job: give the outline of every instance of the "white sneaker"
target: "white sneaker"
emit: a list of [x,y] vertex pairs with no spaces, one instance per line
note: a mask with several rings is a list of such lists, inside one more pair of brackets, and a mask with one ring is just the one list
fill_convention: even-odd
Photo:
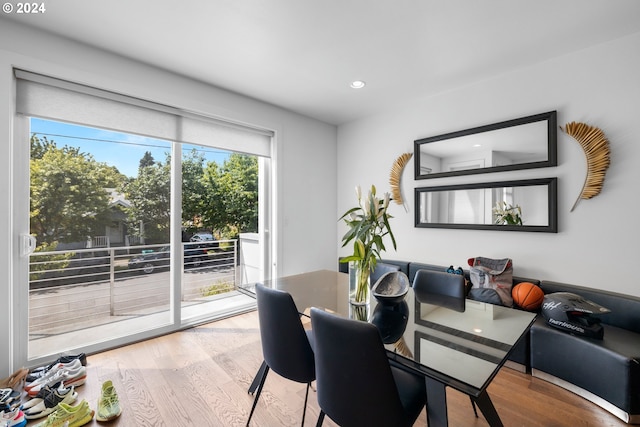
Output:
[[50,386],[56,383],[61,382],[68,386],[79,386],[85,383],[86,379],[86,368],[80,364],[78,368],[74,370],[68,370],[66,369],[58,371],[47,380],[40,384],[36,385],[28,390],[27,392],[30,397],[36,397],[41,388],[48,385]]
[[22,427],[26,426],[27,422],[25,418],[24,413],[18,408],[11,411],[4,411],[0,412],[0,425],[4,427]]
[[74,391],[74,387],[71,387],[60,392],[60,389],[54,389],[37,404],[26,410],[23,408],[26,419],[35,419],[44,417],[55,411],[60,403],[71,405],[77,400],[78,393]]
[[39,378],[34,381],[24,385],[24,390],[28,391],[32,388],[40,384],[46,383],[49,384],[55,384],[50,382],[50,379],[57,374],[57,372],[64,369],[69,370],[75,370],[79,368],[82,364],[79,359],[75,359],[70,362],[66,363],[59,363],[55,365],[50,369],[43,376]]
[[60,385],[56,388],[49,386],[42,387],[37,396],[30,399],[22,404],[22,410],[26,412],[26,410],[31,408],[43,402],[44,398],[51,393],[56,392],[60,395],[65,395],[72,387],[65,387],[64,383],[60,383]]

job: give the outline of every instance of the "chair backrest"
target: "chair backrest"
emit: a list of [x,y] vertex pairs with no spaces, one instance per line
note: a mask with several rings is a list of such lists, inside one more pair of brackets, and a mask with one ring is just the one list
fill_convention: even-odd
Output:
[[464,312],[466,307],[466,293],[465,280],[463,275],[447,273],[447,272],[428,270],[417,270],[413,283],[413,287],[416,299],[421,303],[437,305],[461,312]]
[[408,424],[378,329],[373,325],[365,322],[347,319],[323,311],[312,307],[311,312],[312,328],[314,332],[318,403],[323,412],[338,424],[344,427],[355,426],[398,426]]
[[315,380],[315,373],[314,354],[309,340],[300,320],[300,316],[291,295],[284,291],[272,289],[257,283],[256,291],[261,340],[264,359],[269,367],[281,376],[297,382],[306,383]]
[[373,287],[378,280],[385,274],[389,272],[393,272],[401,270],[399,266],[382,262],[378,262],[374,270],[370,274],[370,286]]

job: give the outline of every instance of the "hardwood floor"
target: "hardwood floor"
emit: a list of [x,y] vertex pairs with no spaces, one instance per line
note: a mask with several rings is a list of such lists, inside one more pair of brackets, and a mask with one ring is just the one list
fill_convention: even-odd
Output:
[[[88,378],[86,384],[78,388],[80,398],[86,398],[92,408],[96,408],[102,382],[111,379],[120,397],[123,413],[118,419],[110,423],[99,423],[94,420],[87,425],[174,427],[193,426],[244,426],[254,398],[246,392],[262,360],[257,313],[252,312],[88,357]],[[504,367],[487,389],[505,426],[574,427],[626,426],[620,420],[582,398],[546,382]],[[301,421],[305,385],[286,380],[271,372],[268,377],[252,421],[251,426],[299,426]],[[468,397],[450,389],[447,394],[450,426],[472,427],[488,425],[482,417],[475,418]],[[314,426],[319,412],[314,392],[310,391],[305,426]],[[415,426],[426,427],[426,420],[424,411]],[[325,417],[324,426],[332,427],[337,425]],[[35,419],[28,425],[36,425]]]

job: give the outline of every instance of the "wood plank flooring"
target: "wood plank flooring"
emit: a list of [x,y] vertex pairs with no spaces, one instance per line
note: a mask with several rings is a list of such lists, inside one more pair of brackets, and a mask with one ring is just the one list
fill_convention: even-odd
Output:
[[[244,426],[254,398],[246,392],[262,360],[257,312],[250,313],[207,324],[191,329],[97,354],[88,356],[88,379],[86,384],[78,388],[80,398],[86,398],[92,408],[96,408],[102,382],[111,379],[118,392],[123,410],[121,417],[110,423],[99,423],[94,420],[88,426],[153,427],[187,427]],[[504,367],[487,390],[505,426],[576,427],[626,426],[626,424],[595,405],[571,393],[546,382]],[[300,426],[306,386],[286,380],[270,372],[251,423],[254,427]],[[468,397],[450,389],[447,394],[450,426],[473,427],[488,426],[482,416],[475,418]],[[314,426],[319,412],[314,392],[310,391],[305,426]],[[415,426],[426,427],[426,419],[424,411]],[[324,427],[336,427],[336,423],[325,417]],[[35,419],[29,425],[36,425]]]

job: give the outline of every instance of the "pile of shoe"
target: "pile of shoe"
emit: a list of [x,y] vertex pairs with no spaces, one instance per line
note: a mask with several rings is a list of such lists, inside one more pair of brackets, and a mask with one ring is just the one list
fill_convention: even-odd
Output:
[[77,355],[63,356],[47,366],[40,367],[33,370],[26,376],[24,389],[30,397],[35,397],[43,387],[63,383],[67,386],[81,386],[86,380],[86,356],[83,352]]
[[20,408],[20,397],[21,393],[10,388],[0,389],[0,426],[5,427],[23,427],[28,423],[23,412]]
[[[117,394],[111,380],[103,382],[101,396],[98,401],[98,411],[96,415],[87,402],[84,398],[79,404],[73,406],[62,401],[57,404],[52,412],[48,415],[47,419],[32,427],[80,427],[90,422],[95,414],[97,421],[110,421],[121,415],[121,410]],[[73,393],[72,389],[67,393]]]
[[49,415],[58,409],[59,404],[72,405],[79,395],[74,389],[86,382],[86,355],[82,353],[74,356],[63,356],[51,364],[32,370],[25,380],[24,390],[31,399],[22,406],[26,419],[38,419]]
[[87,379],[86,368],[86,354],[82,354],[61,357],[51,364],[31,370],[26,376],[23,388],[27,397],[32,398],[16,408],[20,412],[13,415],[15,422],[5,422],[3,417],[0,426],[23,427],[29,420],[48,417],[32,427],[80,427],[90,422],[95,415],[97,421],[110,421],[120,416],[122,412],[117,394],[111,380],[103,382],[100,398],[98,400],[97,412],[91,409],[88,402],[84,399],[75,405],[78,398],[77,387],[83,385]]
[[38,378],[25,384],[24,389],[30,397],[36,397],[41,390],[48,386],[50,387],[59,384],[63,384],[67,387],[73,386],[76,387],[85,383],[86,379],[86,367],[81,363],[80,359],[75,359],[65,363],[63,362],[55,364]]
[[90,422],[95,412],[89,408],[87,403],[71,406],[76,402],[78,395],[75,388],[84,384],[86,380],[86,356],[83,352],[77,355],[62,356],[52,363],[32,370],[26,376],[23,388],[30,400],[26,401],[21,407],[25,420],[30,420],[49,417],[37,426],[57,427],[68,426],[78,427]]

